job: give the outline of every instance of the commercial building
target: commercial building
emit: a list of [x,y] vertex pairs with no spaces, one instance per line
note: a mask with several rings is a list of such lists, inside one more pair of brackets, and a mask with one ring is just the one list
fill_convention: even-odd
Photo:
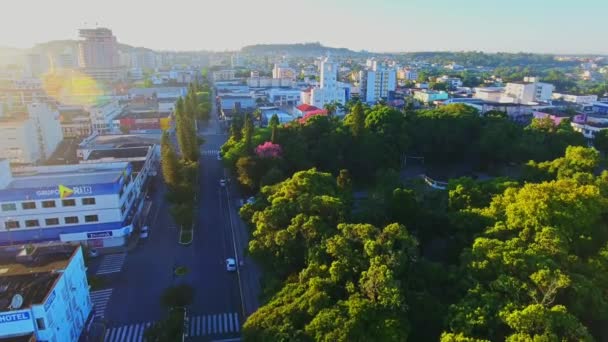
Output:
[[15,341],[57,341],[74,342],[79,340],[83,331],[93,316],[93,307],[91,302],[82,249],[79,245],[50,245],[52,246],[0,250],[0,269],[2,273],[0,280],[0,303],[4,303],[0,309],[0,340]]
[[221,70],[213,72],[213,80],[214,82],[221,81],[227,81],[236,79],[235,74],[235,70],[231,69],[227,69],[229,70]]
[[36,78],[23,78],[21,79],[17,79],[4,82],[0,82],[0,103],[7,106],[8,108],[21,107],[27,106],[28,104],[40,102],[48,102],[53,94],[49,94],[49,89],[45,89],[41,80]]
[[136,184],[132,181],[137,177],[130,162],[84,164],[53,166],[24,167],[11,170],[7,160],[0,160],[0,244],[33,243],[47,241],[80,242],[96,247],[110,247],[123,245],[133,229],[133,218],[139,211]]
[[60,116],[60,123],[64,139],[65,138],[76,138],[89,136],[92,132],[92,126],[90,114],[81,107],[77,106],[61,106],[58,108]]
[[561,100],[572,103],[581,105],[586,104],[590,104],[597,101],[599,96],[595,95],[578,95],[559,93],[553,93],[552,98],[556,100]]
[[287,87],[291,87],[294,85],[294,81],[290,79],[286,78],[280,78],[260,77],[258,76],[256,77],[253,76],[247,79],[247,86],[253,88],[270,88]]
[[272,88],[267,91],[267,100],[277,106],[294,106],[300,104],[301,100],[301,91],[297,89],[283,88]]
[[102,81],[115,81],[121,78],[124,71],[120,66],[118,51],[118,44],[116,38],[110,29],[104,28],[97,28],[93,29],[79,29],[79,36],[84,39],[78,42],[79,55],[79,65],[85,73],[95,79]]
[[608,103],[606,102],[594,102],[593,104],[592,111],[595,113],[606,115],[608,115]]
[[418,78],[418,73],[415,69],[403,68],[405,69],[400,69],[397,74],[398,78],[398,79],[410,81],[416,81]]
[[456,77],[450,77],[446,75],[437,78],[436,81],[438,83],[445,83],[448,88],[453,89],[458,88],[463,86],[463,83],[461,79]]
[[113,131],[118,131],[120,127],[113,127],[113,120],[123,111],[123,107],[118,100],[114,99],[115,100],[110,100],[94,105],[89,108],[90,115],[92,123],[92,128],[94,132],[103,133],[107,133]]
[[57,146],[63,139],[63,135],[59,113],[55,107],[46,103],[32,103],[27,105],[27,112],[20,112],[4,113],[0,120],[0,158],[7,158],[11,163],[26,164],[34,164],[46,160],[55,150]]
[[374,60],[368,69],[360,71],[359,76],[359,84],[361,91],[361,100],[368,103],[375,103],[382,99],[387,100],[389,97],[389,93],[395,91],[396,87],[396,70]]
[[474,97],[485,101],[494,102],[500,102],[502,96],[504,92],[504,88],[500,87],[479,87],[475,88]]
[[113,127],[118,126],[121,132],[125,133],[130,132],[158,131],[159,134],[163,130],[169,129],[171,125],[171,113],[167,112],[160,112],[156,110],[148,111],[132,111],[126,110],[113,120]]
[[440,101],[447,100],[449,97],[448,93],[444,91],[422,90],[420,91],[415,91],[414,94],[414,98],[419,101],[425,103],[432,103],[436,101]]

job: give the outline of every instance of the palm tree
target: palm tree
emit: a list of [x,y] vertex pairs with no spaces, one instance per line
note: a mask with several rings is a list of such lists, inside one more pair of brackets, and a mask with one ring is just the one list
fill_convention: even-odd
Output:
[[327,111],[328,115],[328,116],[332,116],[335,114],[337,107],[336,102],[329,102],[331,103],[327,103],[324,105],[324,109]]

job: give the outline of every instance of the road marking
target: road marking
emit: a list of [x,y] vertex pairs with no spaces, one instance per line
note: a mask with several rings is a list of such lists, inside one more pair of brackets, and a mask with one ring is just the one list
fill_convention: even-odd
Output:
[[190,316],[189,319],[191,323],[189,330],[189,336],[193,337],[200,336],[205,336],[229,334],[237,333],[241,330],[237,323],[238,321],[238,313],[232,312],[234,313],[226,313],[203,315]]
[[134,324],[108,328],[105,335],[104,342],[143,342],[145,330],[152,326],[152,322],[145,322],[143,323],[138,323]]
[[201,153],[204,156],[217,156],[217,154],[221,151],[219,150],[213,149],[215,150],[202,150]]
[[95,318],[99,318],[103,319],[105,315],[106,308],[111,296],[113,289],[103,289],[105,290],[94,291],[90,293],[91,302],[92,302],[95,309]]
[[96,273],[96,275],[101,275],[119,272],[121,271],[125,261],[126,257],[126,253],[122,253],[120,254],[113,254],[104,256]]

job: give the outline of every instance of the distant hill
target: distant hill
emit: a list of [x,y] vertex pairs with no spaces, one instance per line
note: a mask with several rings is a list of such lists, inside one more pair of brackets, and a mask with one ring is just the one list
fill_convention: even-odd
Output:
[[345,48],[333,48],[324,46],[317,42],[313,43],[287,44],[259,44],[246,46],[241,49],[241,53],[260,55],[283,55],[285,54],[295,56],[320,56],[329,53],[332,55],[354,55],[359,53]]
[[[32,52],[43,53],[48,53],[57,54],[61,53],[66,50],[73,50],[75,51],[78,47],[78,40],[55,40],[48,42],[37,44],[31,49]],[[124,52],[130,52],[134,50],[146,50],[151,51],[153,50],[141,47],[135,47],[126,44],[118,43],[118,47],[119,51]]]

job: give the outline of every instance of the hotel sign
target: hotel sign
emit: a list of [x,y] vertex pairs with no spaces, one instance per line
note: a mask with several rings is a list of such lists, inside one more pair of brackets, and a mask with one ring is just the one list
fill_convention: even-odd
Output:
[[21,312],[17,312],[2,314],[0,314],[0,324],[6,323],[10,323],[19,321],[30,320],[30,313],[27,311],[23,311]]

